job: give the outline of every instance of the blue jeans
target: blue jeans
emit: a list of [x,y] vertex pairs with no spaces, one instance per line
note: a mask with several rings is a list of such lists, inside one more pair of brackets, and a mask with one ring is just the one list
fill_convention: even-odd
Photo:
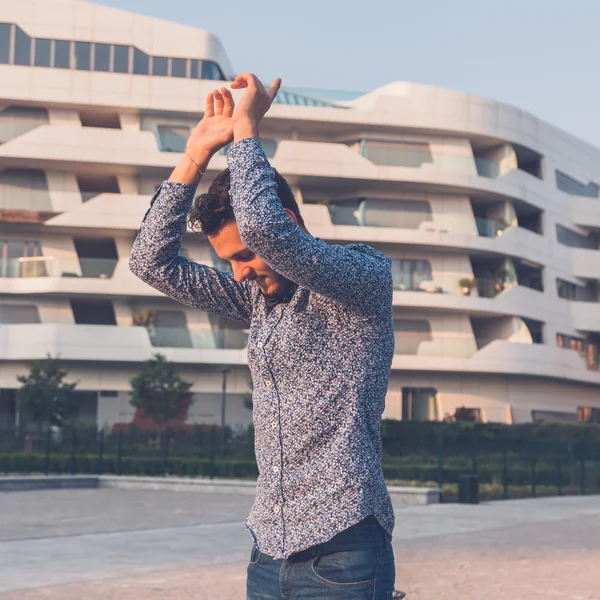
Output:
[[261,552],[253,545],[247,572],[247,600],[392,600],[395,580],[394,556],[390,536],[372,515],[359,523],[341,532],[328,541],[292,555],[287,559],[275,560]]

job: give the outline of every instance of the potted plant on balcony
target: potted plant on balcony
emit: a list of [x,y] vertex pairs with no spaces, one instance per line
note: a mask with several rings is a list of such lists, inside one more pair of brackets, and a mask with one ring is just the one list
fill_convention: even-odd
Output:
[[470,296],[473,289],[477,287],[477,278],[463,278],[459,280],[459,286],[462,290],[463,295]]
[[509,272],[506,268],[502,267],[496,271],[495,276],[496,280],[494,284],[494,290],[496,294],[501,293],[505,289],[508,277],[510,276]]

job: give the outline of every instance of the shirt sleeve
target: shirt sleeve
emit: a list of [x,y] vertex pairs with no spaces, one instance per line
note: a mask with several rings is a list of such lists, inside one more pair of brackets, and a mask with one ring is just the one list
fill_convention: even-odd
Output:
[[249,282],[239,283],[234,280],[232,274],[201,264],[190,261],[179,255],[183,236],[186,231],[187,216],[193,200],[196,186],[165,181],[158,189],[142,222],[141,227],[132,248],[129,264],[130,270],[143,281],[166,295],[184,304],[198,308],[214,314],[244,322],[249,322],[252,314],[251,287]]
[[278,197],[274,173],[258,139],[244,139],[230,148],[227,155],[231,176],[230,192],[232,205],[242,241],[251,250],[279,273],[294,282],[315,292],[347,304],[363,312],[375,312],[390,305],[393,291],[391,261],[388,257],[365,244],[331,245],[305,232],[287,216]]

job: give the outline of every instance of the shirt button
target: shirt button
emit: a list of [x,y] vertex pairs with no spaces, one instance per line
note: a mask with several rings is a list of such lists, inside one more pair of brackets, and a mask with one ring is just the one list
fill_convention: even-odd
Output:
[[278,423],[276,422],[278,421],[273,421],[271,424],[272,428],[275,428],[273,429],[277,428]]
[[280,507],[279,505],[275,505],[274,509],[274,513],[277,514],[281,513],[280,512]]
[[279,468],[278,466],[274,466],[272,469],[274,473],[278,473],[280,469]]
[[258,348],[262,348],[263,346],[262,342],[258,342],[257,345]]
[[266,380],[265,385],[270,388],[273,387],[273,384],[271,380]]

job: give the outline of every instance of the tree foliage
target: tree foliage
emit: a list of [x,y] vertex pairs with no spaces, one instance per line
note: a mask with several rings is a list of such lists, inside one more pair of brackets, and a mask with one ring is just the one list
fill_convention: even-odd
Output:
[[17,392],[17,399],[21,412],[41,429],[45,426],[54,426],[61,427],[72,411],[74,406],[74,400],[70,394],[76,387],[78,383],[64,383],[64,379],[69,373],[61,367],[61,362],[58,357],[54,358],[49,355],[46,359],[28,363],[30,371],[28,375],[17,376],[17,380],[23,385]]
[[164,355],[157,353],[150,359],[144,362],[140,373],[130,380],[132,390],[131,403],[136,409],[141,409],[146,416],[153,420],[159,430],[163,430],[170,420],[183,416],[192,401],[190,390],[193,384],[183,380],[177,372],[173,363],[167,360]]

